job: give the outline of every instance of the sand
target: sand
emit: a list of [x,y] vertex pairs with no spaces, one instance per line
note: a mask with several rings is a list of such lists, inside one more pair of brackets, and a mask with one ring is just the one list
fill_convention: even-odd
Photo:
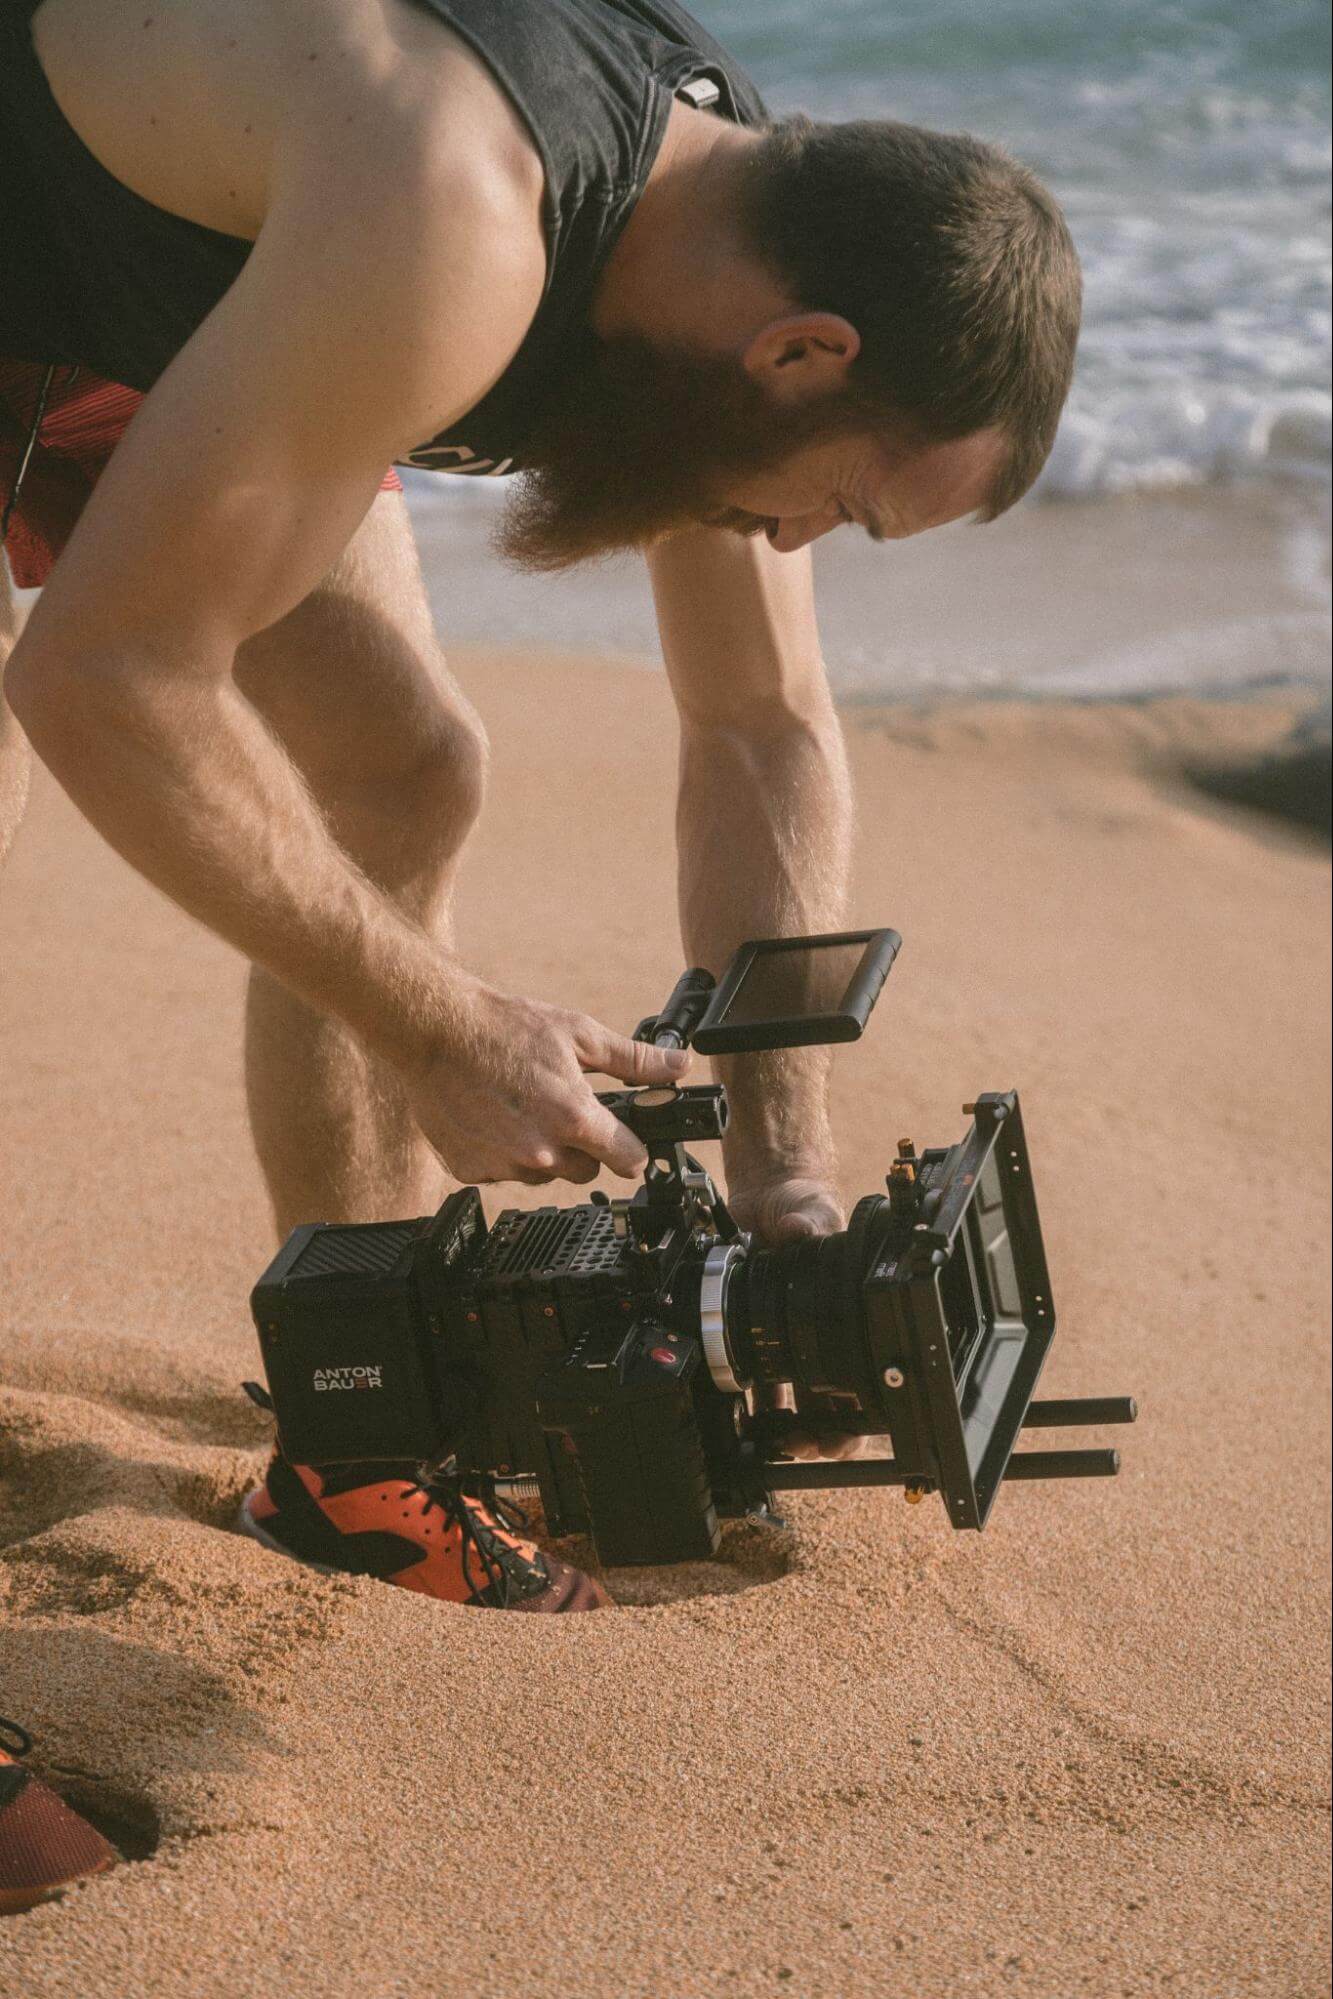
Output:
[[[1270,750],[1292,719],[1279,702],[983,707],[849,716],[861,808],[857,918],[897,925],[907,942],[866,1041],[839,1055],[835,1099],[849,1196],[878,1185],[899,1134],[948,1143],[980,1089],[1021,1089],[1061,1324],[1044,1386],[1053,1393],[1135,1392],[1143,1410],[1119,1481],[1010,1488],[984,1537],[951,1534],[938,1506],[845,1492],[794,1499],[788,1537],[735,1537],[723,1563],[611,1580],[621,1605],[595,1618],[536,1620],[443,1607],[371,1582],[308,1574],[227,1531],[265,1439],[235,1383],[255,1368],[245,1294],[271,1250],[238,1090],[240,965],[112,858],[44,778],[0,890],[0,1282],[0,1707],[35,1731],[43,1766],[143,1858],[0,1930],[0,1992],[61,1995],[650,1999],[990,1995],[1302,1995],[1324,1990],[1326,1821],[1325,1548],[1326,848],[1191,791],[1179,767]],[[676,976],[670,849],[672,726],[661,680],[588,661],[475,656],[458,662],[496,741],[495,802],[466,868],[461,931],[470,960],[497,979],[629,1025]]]
[[[1125,697],[1190,689],[1239,694],[1280,681],[1328,685],[1329,625],[1329,501],[1317,490],[1239,485],[1024,504],[982,529],[967,521],[894,543],[889,553],[857,534],[825,536],[813,548],[822,643],[835,693],[844,701],[963,698],[974,690]],[[462,480],[408,473],[408,495],[433,609],[450,644],[657,657],[656,627],[644,565],[632,561],[578,568],[559,577],[517,575],[489,546],[502,484]]]

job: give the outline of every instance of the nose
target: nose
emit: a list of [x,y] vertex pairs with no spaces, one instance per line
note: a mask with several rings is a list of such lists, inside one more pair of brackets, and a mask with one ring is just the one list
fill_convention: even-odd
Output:
[[779,553],[792,553],[812,543],[843,523],[844,516],[839,508],[831,505],[814,513],[792,517],[780,517],[770,524],[766,534],[771,546]]

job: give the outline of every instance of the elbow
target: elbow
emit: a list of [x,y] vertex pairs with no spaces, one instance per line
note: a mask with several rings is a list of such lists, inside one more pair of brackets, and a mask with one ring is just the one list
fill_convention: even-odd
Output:
[[11,711],[39,757],[54,768],[61,762],[62,746],[75,744],[89,724],[92,693],[97,678],[85,661],[44,645],[31,643],[25,633],[16,646],[4,673],[4,694]]
[[8,705],[38,756],[59,775],[67,758],[85,753],[90,736],[106,741],[122,728],[126,717],[125,689],[103,660],[41,642],[32,642],[26,632],[14,649],[4,673],[4,693]]
[[74,745],[152,722],[169,677],[149,649],[141,646],[91,647],[70,643],[60,636],[35,632],[31,623],[15,647],[4,674],[4,692],[11,710],[39,755],[46,759],[67,744]]
[[54,675],[50,662],[24,637],[20,637],[4,668],[3,689],[5,700],[12,713],[30,739],[40,730],[43,711],[54,702]]

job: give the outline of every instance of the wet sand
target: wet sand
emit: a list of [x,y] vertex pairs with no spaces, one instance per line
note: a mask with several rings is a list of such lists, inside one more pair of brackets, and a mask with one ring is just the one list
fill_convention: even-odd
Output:
[[[881,548],[857,533],[826,535],[813,548],[822,642],[835,694],[841,702],[913,702],[971,698],[975,692],[1118,699],[1194,690],[1237,697],[1290,684],[1327,691],[1330,630],[1328,495],[1300,487],[1240,486],[1027,503],[982,528],[966,521]],[[452,645],[656,657],[656,630],[644,564],[631,560],[579,567],[559,577],[523,576],[502,563],[489,547],[505,482],[454,480],[409,474],[408,497],[438,626]]]
[[[856,918],[895,924],[907,942],[865,1042],[838,1055],[835,1103],[849,1197],[876,1187],[900,1134],[949,1143],[980,1089],[1020,1088],[1061,1323],[1044,1390],[1139,1396],[1120,1481],[1011,1488],[982,1538],[951,1534],[937,1504],[839,1492],[794,1500],[788,1537],[735,1536],[720,1564],[611,1579],[616,1611],[560,1622],[469,1611],[287,1565],[227,1531],[263,1453],[264,1425],[235,1387],[256,1366],[244,1299],[271,1248],[239,1095],[239,964],[113,859],[44,778],[0,889],[0,1708],[33,1730],[43,1766],[145,1858],[0,1929],[0,1992],[80,1999],[93,1995],[663,1999],[790,1993],[825,1999],[1011,1994],[1291,1999],[1325,1989],[1326,1883],[1326,848],[1189,786],[1183,768],[1263,760],[1297,720],[1289,704],[1174,701],[1130,706],[994,705],[849,714],[861,812]],[[458,663],[495,739],[494,801],[465,869],[460,932],[471,962],[511,986],[580,1004],[628,1027],[678,972],[670,857],[672,726],[662,679],[584,660],[473,656]]]

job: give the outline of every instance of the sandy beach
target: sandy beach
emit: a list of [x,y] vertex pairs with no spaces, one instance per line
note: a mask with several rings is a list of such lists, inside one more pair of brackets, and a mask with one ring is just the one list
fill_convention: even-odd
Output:
[[[271,1246],[239,1093],[239,963],[112,858],[43,775],[0,893],[3,1140],[0,1332],[0,1705],[38,1735],[40,1765],[140,1858],[0,1931],[0,1991],[54,1999],[527,1994],[656,1999],[720,1995],[1284,1995],[1323,1990],[1326,1826],[1325,1512],[1326,848],[1199,797],[1180,766],[1261,754],[1288,730],[1291,700],[999,704],[850,712],[861,817],[855,915],[900,928],[907,944],[865,1042],[839,1055],[835,1091],[849,1197],[878,1185],[899,1134],[951,1143],[980,1089],[1021,1089],[1061,1326],[1044,1385],[1051,1393],[1135,1392],[1143,1410],[1118,1481],[1008,1489],[984,1538],[951,1535],[937,1505],[837,1492],[793,1500],[788,1536],[733,1536],[717,1565],[609,1576],[615,1611],[563,1622],[467,1611],[289,1565],[228,1531],[266,1439],[236,1384],[256,1366],[245,1297]],[[494,802],[470,853],[460,906],[463,950],[487,975],[627,1025],[669,988],[677,969],[670,838],[674,729],[661,677],[582,659],[470,654],[455,661],[495,740]]]

